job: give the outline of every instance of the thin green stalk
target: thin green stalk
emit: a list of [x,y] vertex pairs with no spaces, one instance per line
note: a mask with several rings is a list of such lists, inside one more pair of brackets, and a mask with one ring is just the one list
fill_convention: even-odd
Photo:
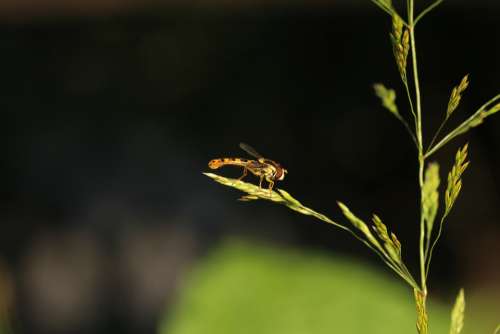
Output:
[[500,93],[494,97],[481,106],[478,110],[456,128],[447,135],[433,147],[429,149],[425,154],[424,157],[427,158],[429,157],[437,151],[447,143],[457,136],[462,133],[463,129],[467,127],[470,122],[480,113],[484,111],[485,109],[495,102],[500,99]]
[[379,3],[378,1],[374,0],[369,0],[373,3],[378,7],[384,11],[391,16],[394,14],[388,9],[384,6]]
[[365,239],[361,237],[351,229],[330,219],[325,215],[303,205],[284,190],[280,189],[270,191],[261,189],[259,186],[239,180],[226,178],[212,173],[204,173],[205,175],[226,186],[232,187],[247,193],[248,194],[239,199],[245,201],[261,199],[270,201],[284,205],[299,213],[312,216],[322,221],[335,226],[349,233],[355,238],[360,241],[379,256],[385,264],[404,280],[414,289],[419,289],[418,285],[411,274],[403,263],[399,263],[389,256],[382,246],[377,242],[372,244]]
[[[422,213],[423,199],[424,171],[425,157],[423,153],[422,127],[421,112],[421,101],[420,86],[418,72],[418,67],[416,53],[416,48],[414,24],[414,0],[409,0],[409,6],[408,11],[409,15],[408,19],[412,58],[412,63],[414,84],[416,104],[416,133],[418,144],[419,158],[418,156],[419,164],[419,176],[420,198],[420,207]],[[420,243],[419,247],[421,279],[421,289],[425,294],[426,290],[425,265],[424,249],[425,233],[425,223],[423,215],[421,213],[420,222]]]
[[423,183],[424,159],[422,155],[419,159],[419,185],[421,189],[421,204],[420,227],[420,235],[419,252],[420,258],[421,290],[426,292],[426,286],[425,265],[425,254],[424,249],[425,245],[425,224],[423,212],[422,208],[423,206]]
[[441,4],[444,0],[437,0],[437,1],[430,5],[420,13],[416,19],[415,18],[414,26],[427,14],[431,11],[436,7]]
[[[412,56],[413,74],[414,80],[416,105],[417,125],[417,139],[419,143],[420,147],[420,151],[422,151],[423,144],[422,139],[422,133],[421,110],[421,98],[419,80],[416,53],[415,33],[414,32],[413,18],[410,16],[410,30],[409,28]],[[412,6],[414,1],[411,1]]]
[[446,216],[443,216],[441,219],[439,229],[436,237],[433,242],[427,255],[427,260],[425,272],[425,275],[427,278],[430,267],[431,259],[432,259],[433,251],[435,247],[439,240],[442,233],[444,220],[445,220]]
[[428,334],[428,319],[426,307],[426,301],[427,293],[425,269],[425,253],[424,249],[425,245],[425,222],[423,214],[423,197],[425,155],[423,151],[423,140],[421,100],[420,86],[418,72],[418,67],[416,53],[415,31],[414,10],[414,0],[408,0],[408,15],[410,42],[411,53],[416,105],[416,133],[418,144],[418,153],[419,171],[418,175],[420,192],[420,239],[419,246],[420,268],[420,288],[415,291],[415,300],[417,308],[417,329],[420,334]]
[[409,125],[406,121],[401,115],[397,114],[396,115],[397,119],[401,121],[404,126],[409,134],[412,140],[415,144],[418,150],[418,145],[417,140],[411,129]]
[[[410,110],[414,120],[415,132],[417,129],[417,118],[414,107],[413,102],[413,101],[409,88],[407,81],[403,81],[407,95],[410,107]],[[417,145],[418,147],[418,144]]]
[[359,236],[352,230],[342,225],[336,223],[324,215],[317,212],[313,210],[308,208],[304,208],[308,213],[318,219],[330,224],[332,224],[340,228],[349,233],[358,240],[362,242],[366,246],[377,254],[382,260],[390,268],[411,286],[412,288],[417,289],[419,288],[413,277],[404,264],[402,269],[388,256],[381,250],[377,249],[364,239]]
[[449,118],[450,117],[446,117],[442,123],[440,125],[438,129],[434,135],[428,147],[428,149],[431,148],[434,143],[438,137],[440,133],[444,127],[444,126]]

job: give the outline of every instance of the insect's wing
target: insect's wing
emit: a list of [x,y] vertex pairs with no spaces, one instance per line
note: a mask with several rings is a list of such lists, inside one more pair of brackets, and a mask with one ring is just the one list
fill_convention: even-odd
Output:
[[257,151],[247,144],[243,143],[240,143],[239,145],[241,149],[242,149],[250,155],[258,159],[260,159],[264,157],[257,152]]

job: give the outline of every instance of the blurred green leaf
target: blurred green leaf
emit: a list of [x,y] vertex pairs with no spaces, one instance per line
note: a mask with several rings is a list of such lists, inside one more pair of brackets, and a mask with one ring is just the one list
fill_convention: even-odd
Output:
[[[159,334],[330,334],[334,333],[347,334],[397,334],[414,332],[414,307],[407,290],[403,285],[396,284],[386,275],[370,265],[351,258],[343,258],[317,252],[307,252],[279,247],[273,247],[236,240],[231,240],[204,257],[183,281],[177,304],[168,309],[167,317],[161,323]],[[445,307],[436,304],[432,306],[433,328],[437,334],[447,330],[449,314]]]

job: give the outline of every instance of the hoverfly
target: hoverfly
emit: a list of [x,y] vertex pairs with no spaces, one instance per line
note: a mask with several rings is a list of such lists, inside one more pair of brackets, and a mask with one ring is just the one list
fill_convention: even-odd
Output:
[[268,189],[271,192],[276,181],[280,181],[284,179],[287,170],[278,163],[272,160],[265,158],[250,146],[244,143],[240,143],[239,147],[258,160],[252,160],[241,158],[220,158],[211,160],[208,164],[209,168],[213,169],[217,169],[226,165],[231,165],[243,167],[243,175],[237,180],[241,180],[248,175],[248,171],[260,178],[259,187],[262,188],[262,183],[264,179],[269,183]]

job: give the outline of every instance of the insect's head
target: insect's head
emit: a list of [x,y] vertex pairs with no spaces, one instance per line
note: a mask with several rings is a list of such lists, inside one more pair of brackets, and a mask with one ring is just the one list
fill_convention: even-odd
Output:
[[287,170],[283,168],[282,171],[282,172],[279,178],[277,179],[280,180],[280,181],[284,179],[286,173],[287,175],[288,171]]

